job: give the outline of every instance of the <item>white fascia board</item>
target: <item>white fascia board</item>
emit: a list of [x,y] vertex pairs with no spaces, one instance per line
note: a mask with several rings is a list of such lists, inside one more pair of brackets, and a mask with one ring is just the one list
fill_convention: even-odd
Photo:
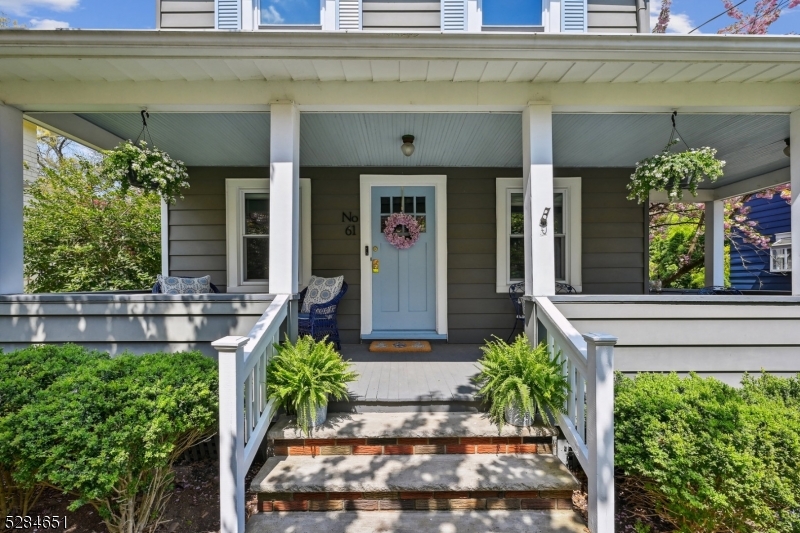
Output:
[[99,151],[112,149],[118,145],[123,139],[104,129],[72,113],[27,113],[24,118],[50,131],[66,137],[91,148]]
[[0,32],[0,58],[65,57],[126,57],[263,58],[411,59],[416,58],[482,60],[495,59],[597,61],[641,61],[747,63],[796,63],[799,69],[800,36],[752,36],[621,34],[564,34],[560,33],[504,34],[491,33],[419,34],[413,40],[400,35],[364,32],[275,31],[265,32],[219,32],[197,31],[166,32],[148,31],[85,31],[58,32],[29,30],[25,32]]
[[790,166],[781,169],[714,189],[714,199],[719,200],[726,199],[731,197],[743,195],[760,191],[767,188],[789,183],[791,181]]

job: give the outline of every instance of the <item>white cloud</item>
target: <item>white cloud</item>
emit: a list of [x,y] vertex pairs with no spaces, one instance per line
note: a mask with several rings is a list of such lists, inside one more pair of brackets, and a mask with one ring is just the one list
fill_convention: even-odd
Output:
[[[670,20],[667,29],[667,33],[673,33],[686,34],[697,26],[694,22],[686,13],[677,13],[673,11],[670,15]],[[661,2],[655,0],[651,0],[650,5],[650,23],[651,29],[655,27],[658,22],[658,18],[661,8]],[[693,33],[698,34],[702,32],[698,30]]]
[[5,12],[11,15],[20,16],[27,16],[32,10],[39,9],[48,9],[56,11],[69,11],[78,6],[80,0],[0,0],[0,11]]
[[30,29],[41,30],[50,30],[60,28],[68,28],[70,23],[51,19],[34,19],[36,18],[30,20]]
[[262,11],[262,22],[268,24],[279,24],[284,22],[283,18],[274,6],[270,5],[266,11]]

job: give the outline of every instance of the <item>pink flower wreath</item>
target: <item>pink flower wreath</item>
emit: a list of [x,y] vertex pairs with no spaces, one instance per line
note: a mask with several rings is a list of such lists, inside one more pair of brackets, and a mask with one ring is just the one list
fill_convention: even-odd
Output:
[[[385,227],[383,232],[387,241],[398,249],[409,249],[416,243],[420,235],[420,226],[415,217],[412,215],[404,213],[394,213],[386,220]],[[396,232],[397,226],[404,226],[408,232],[408,236]]]

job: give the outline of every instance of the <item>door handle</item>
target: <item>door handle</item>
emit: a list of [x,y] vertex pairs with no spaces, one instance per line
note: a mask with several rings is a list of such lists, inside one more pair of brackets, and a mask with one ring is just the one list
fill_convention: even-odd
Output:
[[372,266],[372,270],[373,274],[376,274],[380,272],[380,260],[378,259],[373,259],[371,260]]

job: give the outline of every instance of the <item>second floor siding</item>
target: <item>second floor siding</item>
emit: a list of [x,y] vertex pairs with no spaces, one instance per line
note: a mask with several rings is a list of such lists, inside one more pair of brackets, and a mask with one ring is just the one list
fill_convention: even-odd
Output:
[[395,33],[446,32],[576,32],[628,33],[649,32],[649,0],[512,0],[517,12],[509,10],[507,1],[495,0],[319,0],[319,10],[315,0],[304,3],[294,3],[277,0],[157,0],[157,28],[167,30],[189,30],[206,29],[256,31],[283,30],[359,31]]

